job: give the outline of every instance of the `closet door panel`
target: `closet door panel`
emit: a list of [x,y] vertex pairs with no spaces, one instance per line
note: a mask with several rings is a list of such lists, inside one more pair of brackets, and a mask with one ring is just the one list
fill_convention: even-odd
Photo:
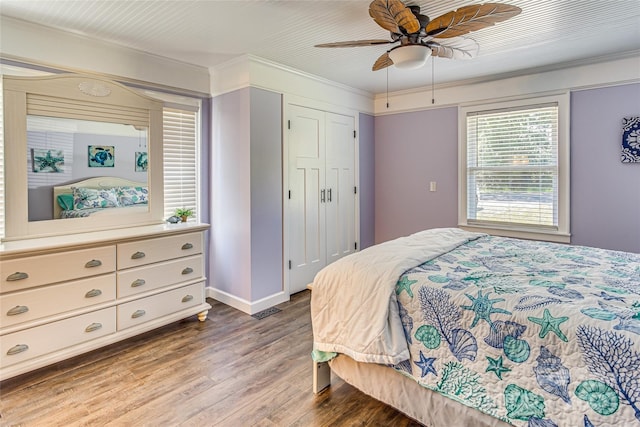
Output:
[[290,217],[289,228],[290,260],[290,292],[294,293],[305,289],[306,285],[312,282],[315,275],[326,263],[325,218],[324,201],[327,193],[323,192],[325,179],[325,162],[324,158],[325,144],[324,112],[296,106],[290,106],[291,126],[289,137],[289,207]]
[[326,113],[326,176],[327,198],[326,210],[327,220],[326,224],[327,254],[327,263],[332,262],[355,251],[355,196],[354,192],[355,182],[355,138],[353,133],[355,125],[353,117],[330,113]]

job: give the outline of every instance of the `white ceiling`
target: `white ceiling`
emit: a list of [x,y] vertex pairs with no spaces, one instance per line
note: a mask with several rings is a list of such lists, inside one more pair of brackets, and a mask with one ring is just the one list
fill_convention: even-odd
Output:
[[[372,64],[388,47],[382,46],[335,49],[314,48],[314,44],[350,40],[388,38],[388,33],[373,22],[368,13],[369,0],[333,1],[231,1],[199,0],[0,0],[0,14],[60,29],[201,66],[212,67],[244,54],[250,54],[373,93],[385,92],[387,85],[387,71],[371,72]],[[529,69],[552,68],[564,63],[640,52],[640,0],[498,0],[521,7],[523,13],[507,21],[472,34],[481,47],[478,57],[470,60],[435,59],[435,84],[468,79],[482,79]],[[431,85],[431,62],[424,67],[410,71],[390,68],[388,73],[389,91]],[[451,0],[413,0],[406,3],[420,5],[423,13],[433,18],[454,9],[481,1]]]

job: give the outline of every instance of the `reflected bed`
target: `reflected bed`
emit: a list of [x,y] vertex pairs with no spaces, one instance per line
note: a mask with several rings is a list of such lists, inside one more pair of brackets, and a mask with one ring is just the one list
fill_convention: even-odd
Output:
[[148,187],[146,182],[139,182],[116,177],[105,176],[86,179],[62,186],[53,187],[53,202],[54,218],[76,218],[101,215],[121,215],[123,207],[127,213],[148,211]]

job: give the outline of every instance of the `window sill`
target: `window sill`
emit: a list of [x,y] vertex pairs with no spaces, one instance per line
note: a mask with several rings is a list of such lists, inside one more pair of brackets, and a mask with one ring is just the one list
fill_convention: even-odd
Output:
[[483,233],[500,236],[518,238],[532,240],[536,240],[560,243],[570,243],[571,233],[564,233],[557,231],[553,232],[535,231],[521,230],[504,227],[504,228],[484,226],[463,224],[459,224],[458,226],[463,229],[469,231]]

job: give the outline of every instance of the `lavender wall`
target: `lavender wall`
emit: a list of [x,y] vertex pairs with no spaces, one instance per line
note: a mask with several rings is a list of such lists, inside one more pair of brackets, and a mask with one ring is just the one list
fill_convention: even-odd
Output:
[[[375,239],[377,243],[429,228],[457,226],[457,107],[437,109],[375,117]],[[437,192],[429,192],[430,181],[436,181]]]
[[640,253],[640,164],[624,164],[620,163],[621,125],[623,117],[640,116],[640,84],[627,85],[572,92],[571,100],[571,243]]
[[251,273],[250,262],[251,258],[250,199],[250,129],[249,125],[250,115],[250,89],[246,88],[215,97],[212,102],[212,121],[213,125],[211,159],[211,194],[211,219],[212,229],[211,247],[213,286],[217,289],[248,301],[251,301]]
[[375,191],[374,185],[375,177],[375,160],[374,117],[366,114],[359,114],[359,199],[360,221],[360,245],[361,249],[371,246],[375,243]]
[[[640,253],[640,164],[624,164],[620,163],[621,118],[640,115],[640,84],[627,85],[572,92],[571,100],[571,243]],[[375,117],[375,241],[380,242],[427,228],[457,225],[457,108],[446,108]],[[428,192],[429,181],[437,181],[437,193]]]
[[213,287],[219,290],[250,303],[282,292],[282,165],[281,143],[282,139],[281,94],[255,88],[246,88],[213,98],[212,109],[213,125],[211,159],[211,221],[212,225],[211,244]]
[[281,292],[283,283],[282,270],[283,261],[282,256],[282,149],[282,96],[277,93],[251,87],[250,96],[250,119],[251,145],[250,149],[251,183],[251,301],[255,301]]

